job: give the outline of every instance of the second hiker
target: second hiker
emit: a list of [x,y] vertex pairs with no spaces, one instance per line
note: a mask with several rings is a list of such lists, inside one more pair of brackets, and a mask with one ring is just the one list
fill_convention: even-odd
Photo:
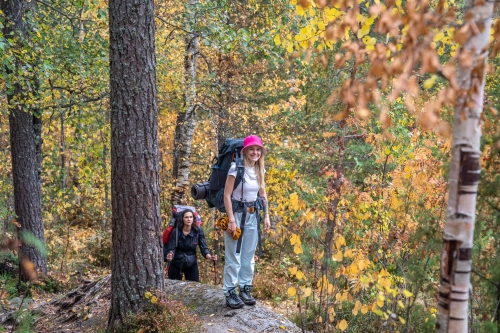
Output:
[[[259,225],[259,208],[264,211],[264,231],[269,230],[270,224],[264,178],[264,158],[266,151],[260,138],[254,134],[244,138],[244,144],[242,149],[243,161],[244,173],[243,179],[235,189],[234,187],[238,166],[233,162],[229,170],[224,190],[224,204],[229,221],[227,229],[224,234],[225,252],[224,280],[223,291],[226,297],[226,304],[232,308],[242,308],[244,304],[255,305],[256,301],[251,295],[255,261],[254,256],[258,241]],[[233,239],[237,227],[240,228],[242,233],[238,240]],[[235,293],[238,285],[239,289],[239,294]]]
[[199,272],[196,254],[196,247],[199,246],[203,257],[209,260],[217,261],[217,256],[212,256],[209,252],[204,234],[202,229],[194,224],[194,216],[193,211],[187,209],[178,214],[177,220],[167,245],[166,254],[166,260],[170,262],[168,273],[169,279],[182,280],[183,273],[186,280],[199,282]]

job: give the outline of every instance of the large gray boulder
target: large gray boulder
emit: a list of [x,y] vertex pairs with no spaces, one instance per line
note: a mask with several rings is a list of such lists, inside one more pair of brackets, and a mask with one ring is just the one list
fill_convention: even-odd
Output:
[[245,306],[240,309],[232,309],[226,306],[225,301],[225,297],[220,287],[185,281],[166,280],[165,285],[167,297],[181,302],[194,312],[201,318],[207,333],[234,332],[263,333],[272,332],[301,332],[301,329],[287,319],[272,311],[272,309],[258,302],[256,306]]

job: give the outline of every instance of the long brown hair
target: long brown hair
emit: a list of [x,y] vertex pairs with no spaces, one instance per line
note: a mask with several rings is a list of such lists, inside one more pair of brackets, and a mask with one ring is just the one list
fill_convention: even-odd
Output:
[[186,213],[191,213],[193,217],[193,222],[191,226],[191,229],[196,230],[197,228],[197,227],[193,210],[188,209],[184,209],[186,210],[181,211],[177,216],[176,224],[178,228],[182,230],[184,226],[184,224],[183,219]]

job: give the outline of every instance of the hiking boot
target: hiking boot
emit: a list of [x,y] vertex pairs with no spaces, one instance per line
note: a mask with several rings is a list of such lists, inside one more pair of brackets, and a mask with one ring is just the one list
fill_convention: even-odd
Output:
[[251,285],[246,285],[242,288],[240,288],[239,297],[246,305],[252,305],[252,306],[256,304],[256,300],[251,296],[250,292],[253,286]]
[[236,292],[236,288],[229,290],[229,294],[230,295],[226,296],[226,305],[234,309],[238,309],[244,306],[244,304],[241,300],[237,295]]

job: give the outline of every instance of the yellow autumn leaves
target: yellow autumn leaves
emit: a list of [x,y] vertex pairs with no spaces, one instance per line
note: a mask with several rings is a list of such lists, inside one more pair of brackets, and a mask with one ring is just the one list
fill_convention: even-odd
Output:
[[[339,313],[345,314],[345,309],[341,311],[343,307],[350,306],[349,310],[354,316],[366,314],[370,312],[384,319],[390,317],[397,320],[403,325],[406,319],[396,314],[405,308],[405,298],[414,297],[408,290],[393,287],[400,283],[397,277],[393,276],[384,268],[374,271],[376,264],[370,260],[363,249],[348,248],[346,239],[341,233],[336,233],[333,240],[331,259],[337,267],[331,276],[332,282],[324,275],[316,281],[311,281],[311,277],[306,269],[297,265],[292,265],[287,268],[289,275],[296,281],[293,285],[289,285],[286,292],[288,296],[294,298],[299,302],[308,297],[325,297],[330,300],[325,315],[320,315],[315,319],[319,322],[328,321],[341,331],[347,330],[349,323],[346,319],[339,317]],[[289,196],[287,204],[290,214],[300,221],[297,227],[302,227],[304,223],[315,218],[324,218],[307,209],[297,193],[293,193]],[[295,233],[291,231],[289,240],[295,254],[300,255],[306,253],[305,236],[299,231],[294,229]],[[321,262],[325,252],[320,249],[311,253],[317,262]],[[373,298],[362,298],[358,297],[363,290],[373,293]],[[341,289],[334,281],[345,278],[347,287]],[[396,304],[390,309],[396,313],[385,310],[388,303]],[[368,196],[365,201],[373,204],[373,199]],[[395,146],[394,150],[401,149]],[[401,309],[395,312],[394,308]]]
[[291,245],[295,246],[294,247],[294,253],[297,254],[301,254],[303,253],[302,244],[301,246],[300,236],[296,234],[292,234],[290,241]]
[[147,291],[145,294],[145,298],[149,300],[152,304],[156,304],[158,301],[158,297],[152,294],[151,292]]
[[[301,297],[307,297],[311,296],[312,290],[311,288],[307,287],[303,287],[299,289]],[[297,295],[297,289],[293,286],[292,286],[288,288],[287,291],[288,296],[292,297]]]
[[[290,53],[301,49],[305,49],[313,47],[320,51],[328,48],[332,49],[333,45],[327,34],[328,28],[347,20],[350,12],[353,7],[352,3],[348,8],[342,8],[338,2],[332,7],[319,5],[318,1],[304,1],[291,0],[291,4],[295,6],[295,12],[297,19],[301,21],[303,26],[298,33],[293,36],[289,33],[285,38],[278,33],[274,39],[275,45],[280,45]],[[359,27],[356,31],[351,31],[351,27],[347,26],[341,33],[345,38],[349,38],[352,33],[365,44],[366,53],[370,53],[374,49],[377,42],[376,38],[369,35],[380,16],[387,8],[385,4],[378,0],[371,2],[363,0],[358,0],[359,7],[366,7],[369,11],[363,11],[352,17],[356,22]],[[444,29],[435,31],[432,46],[436,50],[438,55],[444,55],[447,50],[453,57],[457,48],[457,41],[454,37],[455,27],[445,27]],[[406,7],[401,0],[396,0],[390,16],[397,22],[399,17],[407,15],[406,11]],[[403,25],[397,29],[402,37],[407,36],[409,29],[409,25]],[[444,1],[444,8],[448,9],[449,5],[454,5],[454,0],[450,1]],[[402,47],[400,42],[397,46],[398,50]],[[492,30],[491,36],[491,40],[494,39]]]

